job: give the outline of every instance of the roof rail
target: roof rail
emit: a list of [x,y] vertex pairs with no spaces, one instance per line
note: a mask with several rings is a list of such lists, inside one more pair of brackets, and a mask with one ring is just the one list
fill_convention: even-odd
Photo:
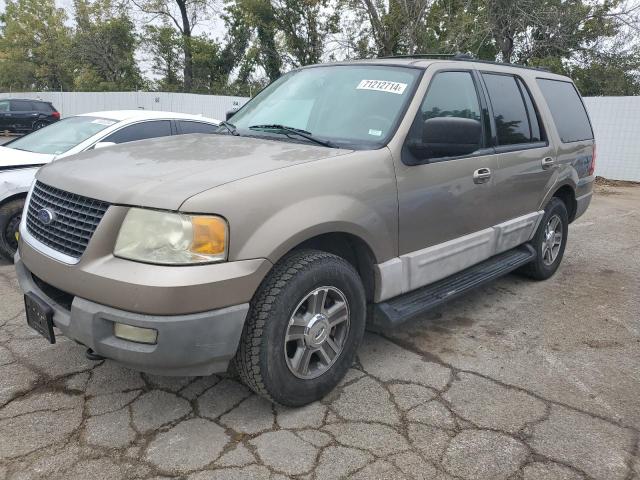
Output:
[[426,54],[398,55],[379,57],[377,58],[386,59],[409,59],[413,58],[418,59],[444,59],[458,61],[467,61],[479,63],[506,66],[539,71],[550,72],[549,68],[543,67],[533,67],[517,64],[485,60],[475,58],[472,54],[468,53],[443,54],[435,53],[428,53]]

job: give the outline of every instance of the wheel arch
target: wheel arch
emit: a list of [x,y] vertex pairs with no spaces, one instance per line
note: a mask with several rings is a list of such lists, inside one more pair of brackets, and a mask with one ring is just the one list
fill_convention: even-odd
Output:
[[4,198],[0,199],[0,206],[2,206],[12,201],[19,199],[26,199],[27,195],[28,195],[28,191],[23,191],[25,192],[20,192],[12,194]]
[[350,232],[342,231],[330,231],[322,233],[317,233],[299,241],[294,245],[290,246],[277,260],[278,261],[292,252],[304,249],[312,249],[322,251],[333,254],[345,259],[353,266],[360,277],[364,287],[367,301],[372,302],[374,297],[375,287],[375,274],[374,267],[376,263],[376,258],[372,248],[362,237]]
[[571,185],[565,184],[556,189],[551,197],[552,198],[558,198],[563,201],[567,209],[569,223],[573,222],[575,218],[576,213],[577,209],[577,203],[576,199],[575,190]]

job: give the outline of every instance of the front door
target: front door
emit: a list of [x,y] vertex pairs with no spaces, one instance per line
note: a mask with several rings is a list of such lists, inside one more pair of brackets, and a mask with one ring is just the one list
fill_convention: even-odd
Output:
[[472,70],[437,70],[431,79],[420,109],[407,137],[402,153],[402,162],[397,162],[397,176],[399,200],[399,251],[404,273],[403,290],[411,290],[445,277],[491,256],[494,248],[494,232],[492,227],[496,222],[493,174],[498,164],[493,149],[489,146],[491,139],[487,108],[477,74]]

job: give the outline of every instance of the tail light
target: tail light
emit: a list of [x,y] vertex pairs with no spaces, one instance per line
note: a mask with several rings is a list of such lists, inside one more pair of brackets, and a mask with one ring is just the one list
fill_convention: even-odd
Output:
[[592,152],[592,156],[591,163],[590,163],[588,171],[588,175],[593,175],[595,170],[596,160],[596,144],[594,143]]
[[51,114],[51,115],[54,119],[59,120],[60,118],[60,113],[57,111],[53,111]]

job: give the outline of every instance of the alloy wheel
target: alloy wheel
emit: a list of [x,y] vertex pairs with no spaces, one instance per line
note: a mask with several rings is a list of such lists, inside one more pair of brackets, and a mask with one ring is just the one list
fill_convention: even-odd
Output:
[[563,227],[561,219],[558,215],[553,215],[546,224],[542,245],[542,259],[545,265],[549,266],[553,264],[558,256],[561,248],[563,237]]
[[289,320],[285,335],[284,353],[288,369],[297,377],[303,379],[310,379],[318,377],[327,371],[337,360],[344,348],[348,335],[350,324],[350,315],[348,303],[344,294],[336,287],[325,286],[316,289],[306,295],[298,304]]

